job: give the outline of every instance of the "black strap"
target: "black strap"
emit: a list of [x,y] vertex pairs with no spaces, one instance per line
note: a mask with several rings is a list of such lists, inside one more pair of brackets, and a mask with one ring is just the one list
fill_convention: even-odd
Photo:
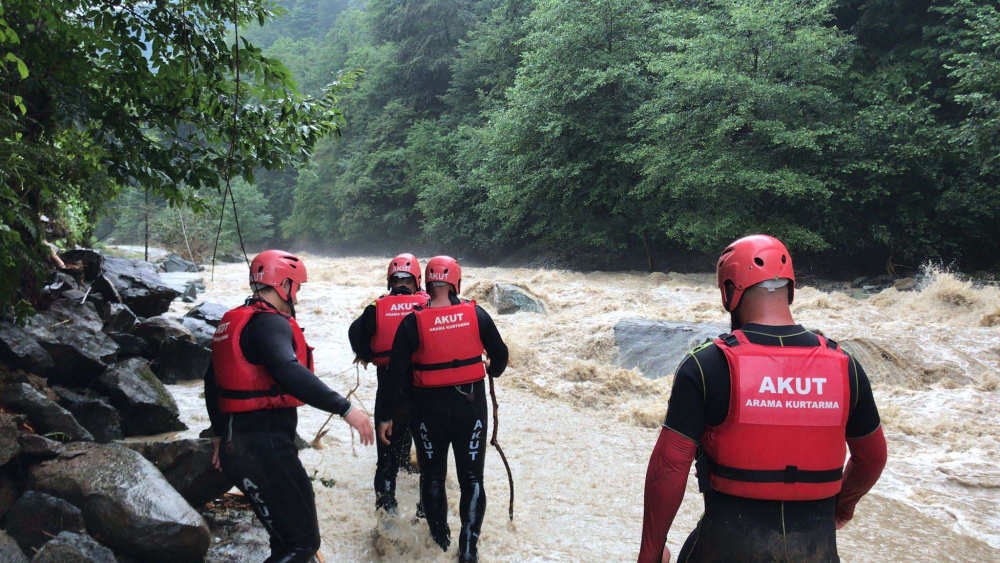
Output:
[[736,336],[731,333],[726,333],[728,334],[723,334],[718,337],[720,339],[728,346],[732,348],[738,346],[740,343]]
[[827,338],[826,339],[826,345],[829,349],[837,351],[838,347],[838,343],[831,339]]
[[375,358],[386,358],[391,356],[391,351],[384,351],[382,352],[378,352],[373,354],[374,359]]
[[413,364],[412,367],[414,371],[436,371],[450,369],[454,369],[474,365],[483,361],[481,356],[476,356],[476,357],[460,360],[456,359],[449,362],[444,362],[432,364]]
[[[788,466],[784,469],[772,470],[751,470],[735,468],[719,465],[706,454],[702,453],[701,457],[698,461],[699,478],[703,473],[734,481],[754,483],[784,483],[788,484],[801,483],[826,483],[840,481],[843,475],[843,467],[829,470],[802,470],[795,466]],[[700,488],[702,488],[701,479],[699,479]]]
[[217,390],[219,397],[227,399],[238,400],[246,400],[267,397],[276,397],[286,394],[278,386],[273,386],[267,390],[235,390],[218,387]]

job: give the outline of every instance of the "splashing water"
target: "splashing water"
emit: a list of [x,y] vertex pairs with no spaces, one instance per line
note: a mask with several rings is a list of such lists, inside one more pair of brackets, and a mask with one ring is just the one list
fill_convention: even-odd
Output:
[[[466,267],[465,293],[490,309],[485,296],[494,281],[517,283],[545,301],[549,314],[493,315],[511,351],[510,369],[498,382],[502,442],[509,456],[518,490],[516,522],[509,525],[506,513],[507,478],[497,452],[488,452],[485,477],[490,503],[481,541],[482,562],[599,562],[635,560],[641,532],[645,468],[669,398],[670,378],[653,381],[617,365],[613,328],[620,319],[637,318],[726,323],[712,276],[656,273],[580,273],[554,270]],[[852,351],[870,374],[889,444],[889,463],[877,487],[860,503],[854,521],[837,536],[843,561],[1000,561],[1000,289],[974,286],[945,272],[932,272],[916,292],[886,291],[860,302],[841,292],[825,293],[806,286],[797,290],[793,312],[800,323],[820,329]],[[358,447],[354,455],[348,426],[335,417],[323,449],[302,451],[303,465],[313,475],[326,559],[339,562],[456,561],[455,547],[445,554],[432,543],[424,521],[412,521],[417,497],[417,476],[399,474],[400,516],[393,518],[374,512],[375,449]],[[355,386],[354,370],[341,374],[354,360],[347,339],[348,324],[380,293],[384,258],[331,258],[306,255],[311,280],[300,293],[299,320],[315,352],[318,375],[344,395]],[[236,307],[246,296],[244,265],[220,266],[203,299]],[[170,386],[192,437],[208,425],[199,383]],[[703,510],[693,478],[668,541],[675,554]],[[300,410],[300,435],[311,440],[328,415],[307,407]],[[363,373],[358,397],[372,408],[377,384],[373,368]],[[452,465],[449,486],[452,530],[458,532],[458,489]],[[172,314],[183,314],[190,306],[175,302]]]

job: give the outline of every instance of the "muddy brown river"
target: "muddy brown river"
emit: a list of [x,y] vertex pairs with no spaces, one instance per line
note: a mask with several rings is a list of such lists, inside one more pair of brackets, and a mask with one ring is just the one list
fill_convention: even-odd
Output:
[[[491,310],[484,296],[493,282],[510,282],[526,288],[544,300],[549,314],[493,315],[511,350],[511,367],[497,385],[501,403],[500,440],[511,462],[517,487],[515,524],[507,523],[507,476],[497,453],[489,450],[485,478],[490,503],[479,549],[483,563],[634,561],[638,553],[645,468],[665,412],[672,379],[648,380],[640,372],[617,367],[613,328],[620,319],[633,318],[726,323],[712,275],[621,273],[584,274],[554,270],[466,267],[464,292]],[[881,480],[859,505],[854,519],[838,536],[843,562],[1000,562],[1000,291],[993,287],[976,288],[946,273],[931,273],[917,292],[888,290],[864,301],[807,287],[798,289],[793,311],[799,323],[821,329],[853,351],[871,377],[889,445],[889,462]],[[314,482],[327,562],[455,561],[455,547],[446,555],[431,542],[425,523],[411,521],[418,494],[416,475],[399,476],[400,518],[380,518],[373,510],[374,447],[358,446],[345,423],[336,418],[322,448],[302,451],[302,461]],[[385,258],[334,258],[306,255],[310,281],[300,293],[299,320],[316,352],[317,375],[345,395],[356,383],[346,328],[365,306],[380,294]],[[219,266],[202,299],[236,307],[247,295],[245,265]],[[170,386],[192,437],[208,424],[198,383]],[[667,543],[675,554],[703,511],[693,477]],[[301,409],[299,433],[310,441],[328,415],[307,407]],[[371,411],[376,385],[374,367],[360,373],[359,399]],[[458,487],[452,475],[449,482],[452,529],[457,529]],[[191,306],[176,302],[171,312],[181,315]]]

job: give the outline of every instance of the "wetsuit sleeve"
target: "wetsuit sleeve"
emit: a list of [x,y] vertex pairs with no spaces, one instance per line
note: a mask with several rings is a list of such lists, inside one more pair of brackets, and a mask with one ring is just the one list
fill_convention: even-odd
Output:
[[682,501],[690,468],[696,454],[697,444],[689,438],[667,428],[662,429],[650,459],[645,479],[643,528],[638,563],[660,563],[669,530]]
[[855,508],[858,502],[877,482],[887,462],[887,446],[882,429],[880,426],[875,432],[865,437],[856,439],[848,439],[848,445],[851,453],[843,478],[842,490],[837,497],[835,517],[844,520],[849,520],[853,518]]
[[490,361],[490,366],[488,372],[491,377],[499,377],[505,370],[507,366],[509,357],[509,352],[507,347],[499,333],[494,321],[488,313],[477,305],[476,308],[480,337]]
[[219,409],[217,387],[212,363],[210,363],[204,377],[204,396],[211,427],[215,436],[219,437],[223,436],[225,427],[224,416]]
[[696,357],[692,354],[685,359],[677,370],[668,403],[668,407],[664,426],[698,443],[704,433],[706,424],[705,419],[704,378]]
[[332,390],[307,368],[298,361],[294,350],[292,329],[288,322],[280,315],[272,314],[256,314],[247,324],[241,336],[241,349],[247,360],[256,365],[263,365],[282,390],[299,400],[315,408],[344,416],[351,410],[351,403],[338,393]]
[[349,328],[348,335],[351,347],[357,358],[369,363],[373,360],[374,354],[371,348],[371,339],[375,335],[376,327],[376,309],[374,304],[367,306],[361,316],[353,322]]
[[403,390],[412,378],[412,368],[411,357],[413,353],[419,346],[419,337],[415,314],[409,313],[400,324],[395,335],[386,374],[386,388],[382,397],[381,422],[387,422],[392,421],[398,403],[402,400]]
[[848,440],[871,435],[880,425],[880,418],[874,398],[870,382],[862,366],[851,356],[849,374],[853,378],[852,387],[856,388],[854,403],[851,408],[846,429],[846,436]]

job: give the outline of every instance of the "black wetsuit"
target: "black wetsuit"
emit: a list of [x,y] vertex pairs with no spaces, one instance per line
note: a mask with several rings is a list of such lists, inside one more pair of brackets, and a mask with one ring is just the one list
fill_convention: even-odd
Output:
[[[388,367],[388,383],[381,422],[390,422],[399,404],[405,400],[404,391],[410,390],[410,428],[416,442],[421,476],[420,491],[422,504],[433,537],[445,551],[450,544],[450,529],[447,522],[447,501],[445,483],[449,444],[453,450],[458,481],[461,489],[460,513],[462,528],[459,538],[460,561],[476,561],[477,545],[486,506],[486,495],[483,483],[484,460],[488,438],[488,428],[485,379],[470,385],[425,388],[412,386],[411,355],[421,346],[415,315],[410,313],[402,322],[395,337]],[[508,351],[491,317],[478,305],[476,309],[481,341],[490,359],[489,376],[498,378],[507,367]],[[460,304],[460,300],[452,294],[452,304]]]
[[[836,497],[814,501],[771,501],[740,498],[712,490],[704,492],[705,512],[697,527],[688,538],[677,558],[680,563],[717,563],[738,561],[744,563],[827,563],[838,562],[834,513]],[[728,416],[731,384],[729,366],[722,350],[713,343],[694,350],[685,358],[677,372],[670,397],[665,426],[699,443],[707,426],[718,426]],[[845,437],[849,439],[865,437],[879,429],[880,421],[870,383],[862,367],[852,357],[849,365],[851,404]],[[820,345],[817,336],[799,326],[769,326],[749,324],[741,328],[751,343],[770,346],[812,347]]]
[[[295,445],[297,413],[295,408],[271,409],[229,414],[219,412],[214,370],[210,367],[205,378],[205,393],[206,405],[214,433],[221,438],[220,460],[223,471],[251,503],[252,508],[269,533],[272,553],[265,563],[295,563],[309,561],[318,550],[321,542],[312,485],[299,459]],[[240,338],[240,348],[245,358],[252,364],[264,366],[281,389],[313,407],[344,416],[351,410],[351,403],[324,384],[297,360],[293,345],[293,333],[288,321],[279,314],[257,314],[245,325]]]
[[[394,428],[402,430],[394,432],[390,439],[390,445],[386,445],[376,439],[377,451],[377,464],[374,479],[374,486],[376,497],[376,508],[383,508],[391,513],[398,505],[395,495],[397,474],[400,468],[409,466],[412,439],[408,425],[407,404],[399,405],[393,418]],[[351,346],[357,358],[369,363],[374,359],[374,353],[371,347],[371,340],[376,332],[376,308],[374,303],[367,306],[362,315],[351,324],[348,333]],[[379,366],[376,370],[378,386],[375,405],[375,421],[381,420],[384,398],[386,367]],[[391,290],[390,295],[410,295],[409,288],[399,287]]]

